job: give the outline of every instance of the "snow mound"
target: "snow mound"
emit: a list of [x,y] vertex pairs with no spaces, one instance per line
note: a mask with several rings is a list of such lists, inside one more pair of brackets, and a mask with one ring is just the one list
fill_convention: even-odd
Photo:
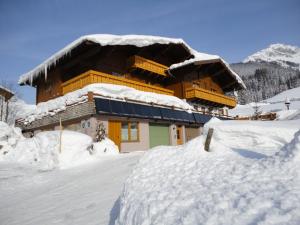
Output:
[[116,99],[123,101],[129,100],[138,101],[145,103],[152,104],[156,104],[165,106],[174,107],[180,108],[186,110],[191,110],[194,108],[184,101],[174,96],[160,94],[149,92],[140,91],[130,87],[119,85],[110,84],[102,83],[87,85],[83,88],[67,94],[63,96],[44,102],[40,103],[36,106],[36,110],[30,111],[26,114],[24,113],[20,119],[24,119],[24,124],[30,123],[37,119],[41,119],[43,117],[48,115],[52,115],[58,112],[65,110],[68,105],[70,105],[86,101],[88,92],[92,92],[103,97],[106,97]]
[[209,121],[204,128],[204,135],[206,135],[208,131],[208,128],[214,128],[213,136],[210,147],[210,151],[224,151],[224,147],[230,150],[229,151],[233,150],[241,154],[253,155],[253,157],[259,157],[270,156],[276,153],[281,148],[286,144],[290,142],[293,135],[299,128],[299,124],[292,122],[278,122],[246,121],[231,121],[221,122],[223,121],[211,122]]
[[259,51],[248,57],[243,61],[244,63],[251,62],[268,62],[275,63],[284,67],[290,67],[294,69],[300,69],[300,48],[295,46],[288,45],[282,44],[272,44],[267,48]]
[[100,142],[93,143],[93,155],[104,155],[102,154],[109,155],[114,155],[119,154],[119,150],[118,147],[114,142],[107,138],[106,138]]
[[24,139],[20,129],[12,126],[10,126],[4,122],[0,121],[0,161],[2,160],[4,155],[8,153],[12,148],[14,148],[19,140]]
[[82,164],[91,159],[89,149],[92,144],[92,139],[87,135],[76,132],[66,130],[62,132],[61,139],[61,154],[59,145],[60,143],[60,131],[50,131],[42,132],[38,133],[35,137],[31,138],[27,138],[19,141],[14,149],[10,151],[4,156],[4,160],[21,163],[35,165],[41,169],[46,170],[57,168],[65,168],[77,165]]
[[[171,225],[180,224],[293,224],[300,224],[300,180],[298,156],[300,132],[296,133],[295,128],[289,131],[286,124],[286,129],[282,130],[284,126],[282,122],[261,122],[256,126],[251,122],[244,123],[220,122],[216,121],[204,128],[215,127],[211,146],[213,152],[205,152],[202,145],[206,139],[201,136],[182,146],[176,147],[158,147],[144,154],[139,163],[127,180],[120,198],[120,210],[116,223],[120,225],[157,224]],[[268,156],[263,153],[272,151],[278,153]],[[269,141],[269,146],[262,142]],[[251,135],[252,140],[246,138]],[[291,153],[296,156],[290,158]],[[264,152],[260,151],[269,148]]]

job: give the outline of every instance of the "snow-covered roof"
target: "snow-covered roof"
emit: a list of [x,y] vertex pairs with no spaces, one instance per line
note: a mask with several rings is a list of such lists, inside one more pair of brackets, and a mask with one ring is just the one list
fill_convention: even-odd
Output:
[[227,62],[219,56],[217,55],[212,55],[204,53],[197,52],[197,51],[192,49],[192,52],[194,56],[194,58],[189,59],[182,62],[171,65],[169,68],[170,71],[192,64],[201,63],[209,63],[213,61],[217,62],[218,61],[222,63],[228,70],[229,72],[236,81],[245,89],[246,89],[246,87],[244,83],[237,73],[232,70]]
[[94,34],[90,35],[83,36],[74,41],[56,53],[39,65],[32,70],[20,76],[19,80],[19,84],[31,83],[35,78],[44,74],[45,78],[47,77],[47,69],[53,65],[55,65],[58,60],[67,55],[76,47],[85,41],[89,41],[100,44],[101,46],[118,45],[131,45],[139,47],[143,47],[148,46],[155,44],[181,44],[195,57],[180,63],[174,64],[170,66],[170,70],[198,61],[221,60],[231,73],[236,80],[245,88],[245,86],[243,82],[240,78],[229,66],[222,58],[216,55],[211,55],[199,52],[193,49],[182,39],[162,37],[158,36],[140,35],[121,35],[99,34]]
[[89,35],[83,36],[74,41],[56,53],[36,67],[32,70],[20,76],[18,84],[23,84],[29,81],[32,84],[33,79],[43,74],[47,75],[47,70],[50,66],[55,65],[58,60],[67,55],[76,47],[85,41],[89,41],[100,44],[102,46],[125,45],[131,45],[139,47],[144,47],[149,46],[155,44],[181,44],[187,48],[187,50],[192,49],[181,39],[169,38],[157,36],[141,35],[122,35],[100,34]]
[[18,119],[23,119],[25,124],[30,123],[45,116],[54,115],[59,112],[65,110],[67,106],[80,103],[87,101],[87,96],[88,92],[92,92],[96,95],[106,98],[110,98],[122,101],[133,101],[150,104],[154,104],[163,106],[168,107],[174,107],[183,110],[190,111],[195,108],[183,100],[173,96],[166,95],[149,92],[140,91],[130,87],[119,85],[110,84],[102,83],[96,83],[89,85],[60,97],[44,102],[39,103],[35,108],[23,115]]
[[5,87],[1,85],[0,86],[0,95],[4,97],[5,97],[5,101],[6,101],[15,95],[14,92]]

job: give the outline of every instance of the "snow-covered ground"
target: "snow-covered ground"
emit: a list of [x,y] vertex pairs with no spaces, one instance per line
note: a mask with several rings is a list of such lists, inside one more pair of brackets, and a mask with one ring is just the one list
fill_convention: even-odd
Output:
[[[30,140],[20,136],[19,130],[0,123],[0,139],[6,156],[0,160],[0,224],[11,225],[52,224],[63,225],[74,224],[78,225],[95,224],[142,225],[159,224],[185,224],[300,224],[300,120],[278,121],[222,121],[213,118],[205,127],[204,134],[181,146],[159,146],[144,153],[140,152],[125,154],[105,154],[104,148],[111,145],[109,140],[93,145],[97,155],[89,154],[91,142],[85,135],[66,131],[64,146],[72,146],[63,149],[62,154],[57,156],[58,131],[44,132]],[[208,128],[215,128],[209,152],[205,152],[203,147]],[[58,159],[59,163],[52,167],[53,159]],[[46,170],[39,164],[46,164]],[[38,147],[32,146],[35,141]],[[23,150],[18,145],[23,146]],[[31,156],[36,156],[36,160]]]
[[159,147],[145,154],[126,182],[120,200],[120,213],[116,222],[118,225],[157,224],[171,225],[178,224],[294,224],[300,224],[300,130],[300,121],[278,121],[268,122],[246,121],[228,121],[224,122],[216,121],[207,125],[204,132],[207,133],[208,127],[215,127],[210,152],[205,152],[203,147],[204,137],[199,137],[182,146],[174,147]]
[[[283,92],[271,98],[262,101],[258,103],[251,103],[244,105],[238,105],[233,109],[229,110],[229,115],[232,116],[237,116],[235,115],[244,116],[253,116],[254,114],[254,107],[257,105],[262,113],[275,112],[277,113],[277,117],[280,121],[281,120],[300,119],[300,87],[296,88],[294,88]],[[287,110],[285,103],[287,99],[290,101],[290,110]]]
[[0,213],[0,225],[33,225],[37,224],[44,225],[106,225],[113,221],[118,213],[118,204],[116,203],[124,182],[139,158],[141,157],[142,153],[133,153],[111,156],[107,156],[102,160],[88,164],[63,170],[54,170],[46,172],[37,171],[31,167],[26,167],[14,163],[0,162],[0,200],[1,204]]

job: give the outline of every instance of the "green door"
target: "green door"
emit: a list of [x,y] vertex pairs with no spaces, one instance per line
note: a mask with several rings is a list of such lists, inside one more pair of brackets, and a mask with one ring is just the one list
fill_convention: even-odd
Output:
[[168,125],[160,124],[149,124],[150,145],[150,148],[161,145],[168,145],[170,144],[169,137],[169,127]]

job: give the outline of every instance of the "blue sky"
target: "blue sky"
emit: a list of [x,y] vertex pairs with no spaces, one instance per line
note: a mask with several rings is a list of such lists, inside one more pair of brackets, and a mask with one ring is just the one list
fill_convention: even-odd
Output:
[[273,43],[283,43],[300,46],[300,0],[294,0],[246,0],[214,0],[200,1],[168,0],[164,1],[153,0],[149,1],[135,0],[130,1],[72,0],[28,0],[24,1],[10,0],[0,0],[0,79],[14,84],[23,99],[30,103],[35,103],[35,88],[17,86],[18,77],[33,68],[54,53],[81,35],[96,33],[129,34],[144,34],[183,38],[186,42],[199,51],[219,55],[229,62],[239,62],[249,55]]

